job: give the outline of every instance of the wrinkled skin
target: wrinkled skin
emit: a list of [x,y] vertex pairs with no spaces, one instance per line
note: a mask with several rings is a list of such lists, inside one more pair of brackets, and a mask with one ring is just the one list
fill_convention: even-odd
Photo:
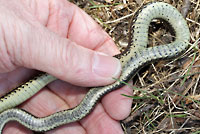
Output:
[[[100,66],[102,69],[100,75],[96,74],[92,66],[95,55],[99,54],[97,52],[102,52],[108,55],[113,55],[119,53],[111,38],[84,12],[76,6],[66,0],[0,0],[0,87],[0,94],[2,95],[10,89],[29,79],[36,73],[33,69],[44,71],[54,75],[64,81],[58,80],[50,84],[33,97],[18,107],[22,108],[39,117],[43,117],[64,109],[67,109],[76,106],[84,96],[88,89],[83,87],[85,87],[105,85],[113,82],[112,76],[117,78],[120,74],[120,71],[115,71],[117,67],[113,65],[110,65],[110,63],[117,65],[118,61],[110,56],[103,55],[100,62],[105,63]],[[132,100],[126,97],[124,97],[120,94],[132,95],[132,90],[127,87],[122,87],[124,88],[112,92],[105,96],[90,115],[78,122],[68,124],[48,132],[46,133],[85,134],[122,134],[123,132],[119,123],[119,121],[127,117],[130,111]],[[3,132],[6,134],[13,133],[21,134],[32,133],[31,131],[15,122],[11,122],[6,125]]]

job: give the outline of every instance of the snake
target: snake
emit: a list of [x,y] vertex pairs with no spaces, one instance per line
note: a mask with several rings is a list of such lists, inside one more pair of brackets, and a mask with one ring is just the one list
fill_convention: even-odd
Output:
[[[33,131],[41,132],[45,132],[53,129],[62,125],[81,120],[85,117],[93,110],[95,106],[104,95],[110,92],[118,89],[124,86],[140,69],[146,65],[156,61],[161,60],[169,59],[178,57],[182,54],[187,50],[189,46],[190,36],[190,32],[187,23],[183,17],[176,8],[169,4],[162,2],[152,2],[145,4],[140,8],[139,8],[131,20],[130,24],[129,41],[127,48],[123,52],[119,54],[114,56],[120,60],[122,68],[121,74],[119,78],[113,83],[105,86],[95,87],[91,88],[86,94],[82,101],[77,106],[73,108],[60,111],[45,117],[37,117],[26,111],[18,108],[14,108],[28,99],[40,90],[45,86],[51,82],[56,80],[57,78],[47,73],[43,73],[14,89],[5,95],[0,98],[0,133],[3,133],[3,129],[6,123],[10,121],[16,121],[26,127]],[[170,43],[154,46],[152,47],[148,46],[148,33],[150,24],[153,19],[160,19],[166,21],[174,31],[175,37],[174,41]]]

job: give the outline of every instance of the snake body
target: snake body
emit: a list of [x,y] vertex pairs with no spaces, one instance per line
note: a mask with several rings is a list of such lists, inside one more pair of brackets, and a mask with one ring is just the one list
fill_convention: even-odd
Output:
[[[120,54],[115,56],[121,61],[122,67],[122,72],[120,77],[117,81],[112,84],[106,86],[100,87],[95,87],[89,90],[79,105],[74,108],[66,110],[61,111],[53,114],[46,117],[40,118],[36,117],[29,113],[23,110],[15,108],[10,108],[21,103],[28,98],[38,91],[47,84],[52,81],[56,79],[56,78],[48,74],[44,74],[39,76],[23,85],[6,95],[1,98],[0,107],[1,112],[0,117],[0,132],[2,133],[5,124],[10,121],[16,121],[28,128],[34,131],[47,131],[64,124],[77,121],[83,118],[90,113],[95,106],[98,101],[106,94],[123,86],[124,86],[124,82],[128,82],[135,74],[140,68],[147,64],[158,60],[172,58],[176,57],[184,52],[188,48],[189,44],[190,34],[189,29],[184,19],[177,9],[170,5],[166,3],[158,2],[153,2],[143,6],[143,7],[138,10],[131,22],[130,33],[130,39],[129,44],[126,50]],[[162,19],[168,22],[175,31],[175,40],[171,43],[147,48],[148,38],[148,31],[150,23],[154,18]]]

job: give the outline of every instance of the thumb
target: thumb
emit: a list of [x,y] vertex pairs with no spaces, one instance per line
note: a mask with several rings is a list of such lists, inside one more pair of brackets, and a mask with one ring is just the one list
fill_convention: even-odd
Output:
[[[38,26],[36,29],[29,25],[23,25],[23,29],[19,30],[15,29],[15,33],[13,36],[15,40],[14,42],[9,38],[4,37],[8,46],[6,51],[8,52],[10,57],[6,59],[12,59],[11,63],[18,66],[26,66],[24,67],[40,70],[46,72],[55,76],[61,79],[76,85],[83,86],[98,86],[110,83],[114,81],[112,77],[116,78],[119,76],[121,67],[119,60],[113,57],[105,55],[105,54],[98,52],[82,47],[71,41],[69,39],[63,38],[50,31],[42,26]],[[32,32],[25,32],[30,31]]]

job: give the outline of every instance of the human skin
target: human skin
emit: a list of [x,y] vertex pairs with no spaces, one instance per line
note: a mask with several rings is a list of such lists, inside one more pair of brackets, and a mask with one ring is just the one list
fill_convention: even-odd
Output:
[[[60,79],[53,82],[43,89],[33,97],[18,107],[22,108],[36,116],[43,117],[54,113],[61,110],[71,108],[79,104],[82,99],[89,89],[85,87],[101,86],[112,83],[120,74],[120,66],[119,61],[111,56],[120,53],[111,38],[102,30],[100,26],[83,11],[73,4],[65,0],[0,0],[0,86],[0,94],[2,95],[9,90],[27,80],[38,72],[34,69],[46,72],[55,76]],[[106,95],[90,114],[85,118],[80,121],[61,126],[46,133],[85,134],[119,134],[123,133],[119,121],[127,117],[130,112],[132,101],[131,99],[123,96],[121,94],[132,95],[132,90],[127,87],[123,87]],[[32,133],[31,131],[15,122],[9,122],[3,130],[5,134],[9,133],[23,134]]]

